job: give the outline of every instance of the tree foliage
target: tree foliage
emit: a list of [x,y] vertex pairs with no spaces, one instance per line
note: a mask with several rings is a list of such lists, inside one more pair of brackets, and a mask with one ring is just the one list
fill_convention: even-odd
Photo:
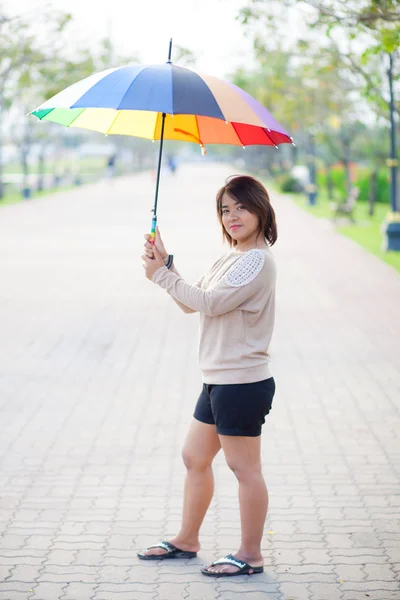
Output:
[[[305,59],[309,58],[317,65],[325,47],[334,48],[336,55],[340,57],[342,70],[346,69],[353,77],[353,86],[371,105],[378,115],[388,118],[388,106],[389,100],[387,78],[388,54],[392,54],[396,66],[394,74],[395,84],[399,79],[400,47],[400,0],[248,0],[239,13],[238,18],[253,36],[256,51],[279,44],[282,37],[288,45],[288,38],[282,33],[293,9],[297,10],[300,23],[306,25],[305,38],[292,39],[291,48]],[[398,99],[395,108],[399,112],[400,105]]]
[[116,55],[111,40],[104,39],[94,48],[88,48],[83,41],[77,42],[72,49],[66,42],[66,36],[72,23],[72,18],[69,13],[49,8],[39,13],[35,10],[22,15],[10,16],[0,4],[0,199],[3,194],[1,171],[2,124],[11,110],[15,116],[16,126],[13,131],[13,138],[20,146],[25,163],[30,144],[34,138],[49,141],[55,128],[37,129],[34,119],[28,120],[25,116],[28,111],[65,88],[97,71],[113,66],[112,62],[118,65],[134,62],[133,58]]

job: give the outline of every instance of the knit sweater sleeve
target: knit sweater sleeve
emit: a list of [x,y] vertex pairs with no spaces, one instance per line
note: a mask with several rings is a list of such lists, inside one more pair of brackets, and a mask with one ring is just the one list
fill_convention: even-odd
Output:
[[[174,301],[185,314],[192,314],[196,312],[198,312],[197,311],[191,308],[190,308],[178,300],[173,296],[171,296]],[[203,279],[204,279],[204,275],[197,280],[192,284],[195,287],[200,287]],[[181,277],[173,262],[172,268],[171,266],[170,272],[174,273],[175,274],[179,277]]]
[[204,290],[188,283],[178,274],[170,271],[164,267],[160,267],[153,275],[152,281],[164,289],[176,300],[193,310],[209,316],[218,316],[233,310],[261,290],[268,291],[268,287],[273,285],[272,278],[268,277],[268,264],[265,260],[265,255],[260,251],[255,249],[246,253],[236,261],[214,287]]

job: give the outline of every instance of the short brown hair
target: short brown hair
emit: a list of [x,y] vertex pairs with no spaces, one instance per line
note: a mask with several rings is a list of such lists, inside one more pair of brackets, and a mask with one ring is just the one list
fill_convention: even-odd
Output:
[[259,220],[259,227],[258,234],[263,233],[264,239],[272,246],[278,239],[275,212],[271,204],[268,192],[262,183],[254,177],[243,175],[237,175],[229,177],[226,181],[225,184],[218,192],[216,197],[218,218],[222,226],[223,236],[228,242],[231,247],[238,244],[229,234],[225,229],[222,222],[222,199],[224,194],[226,194],[235,201],[239,202],[250,212],[258,216]]

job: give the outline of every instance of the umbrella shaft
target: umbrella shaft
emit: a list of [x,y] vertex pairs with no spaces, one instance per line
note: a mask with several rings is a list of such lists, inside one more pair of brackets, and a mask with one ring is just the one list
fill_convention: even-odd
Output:
[[161,168],[163,141],[165,121],[166,114],[162,113],[161,135],[160,138],[159,156],[158,160],[157,177],[156,184],[155,199],[153,211],[153,219],[157,220],[157,206],[158,198],[159,184]]

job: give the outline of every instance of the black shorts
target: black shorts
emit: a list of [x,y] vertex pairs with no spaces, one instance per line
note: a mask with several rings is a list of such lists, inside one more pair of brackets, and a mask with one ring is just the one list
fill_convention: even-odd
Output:
[[265,421],[265,416],[270,412],[275,391],[275,382],[273,377],[262,381],[253,383],[219,385],[209,384],[203,384],[203,388],[196,405],[193,417],[203,423],[216,425],[217,433],[222,435],[255,437],[260,435],[262,426]]

